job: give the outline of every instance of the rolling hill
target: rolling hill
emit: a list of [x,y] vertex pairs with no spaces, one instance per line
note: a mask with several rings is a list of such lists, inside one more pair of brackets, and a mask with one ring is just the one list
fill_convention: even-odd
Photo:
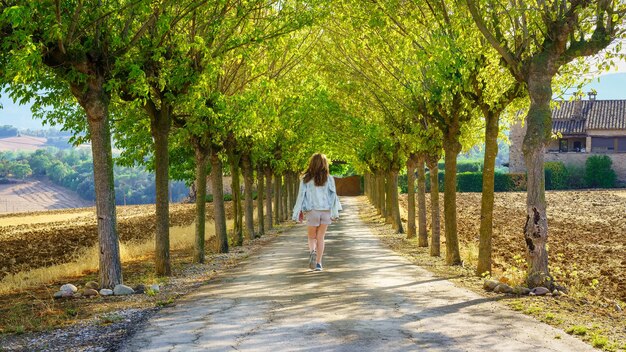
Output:
[[44,147],[48,139],[42,137],[22,136],[17,136],[15,137],[0,138],[0,152],[5,151],[33,151]]

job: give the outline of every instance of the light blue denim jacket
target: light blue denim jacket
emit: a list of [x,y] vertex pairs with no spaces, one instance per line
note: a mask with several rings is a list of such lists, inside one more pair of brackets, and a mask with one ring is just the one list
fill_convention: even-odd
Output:
[[[335,182],[333,177],[329,175],[328,180],[324,186],[316,187],[313,180],[311,180],[305,184],[301,177],[298,195],[293,211],[292,219],[297,222],[300,211],[305,212],[313,210],[330,210],[331,214],[331,218],[337,218],[342,207],[337,196]],[[320,197],[316,196],[317,192],[326,193],[328,197]]]

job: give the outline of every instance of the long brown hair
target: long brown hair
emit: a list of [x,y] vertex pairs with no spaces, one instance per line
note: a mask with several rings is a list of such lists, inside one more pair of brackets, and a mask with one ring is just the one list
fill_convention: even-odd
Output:
[[304,174],[303,179],[304,183],[308,183],[313,178],[316,186],[322,186],[326,184],[329,174],[329,168],[328,161],[325,155],[320,153],[315,153],[310,159],[308,168]]

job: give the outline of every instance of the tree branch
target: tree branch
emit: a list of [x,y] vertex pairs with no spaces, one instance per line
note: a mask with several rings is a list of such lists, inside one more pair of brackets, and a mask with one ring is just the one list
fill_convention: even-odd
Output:
[[503,47],[489,30],[486,25],[476,6],[476,0],[466,0],[473,19],[481,33],[484,35],[487,40],[502,57],[506,62],[509,69],[515,78],[519,81],[524,81],[523,75],[520,69],[521,62],[515,58],[508,48]]

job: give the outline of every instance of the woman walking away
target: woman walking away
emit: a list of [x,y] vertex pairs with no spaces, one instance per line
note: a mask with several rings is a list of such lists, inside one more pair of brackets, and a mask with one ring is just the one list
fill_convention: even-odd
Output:
[[316,152],[310,159],[308,168],[304,174],[300,181],[298,196],[293,211],[292,219],[301,223],[305,214],[306,218],[308,231],[308,244],[310,253],[309,258],[309,268],[316,271],[322,271],[322,258],[324,251],[324,238],[328,225],[331,224],[331,219],[337,219],[339,215],[338,213],[342,208],[337,195],[334,179],[329,174],[329,168],[328,161],[325,155]]

